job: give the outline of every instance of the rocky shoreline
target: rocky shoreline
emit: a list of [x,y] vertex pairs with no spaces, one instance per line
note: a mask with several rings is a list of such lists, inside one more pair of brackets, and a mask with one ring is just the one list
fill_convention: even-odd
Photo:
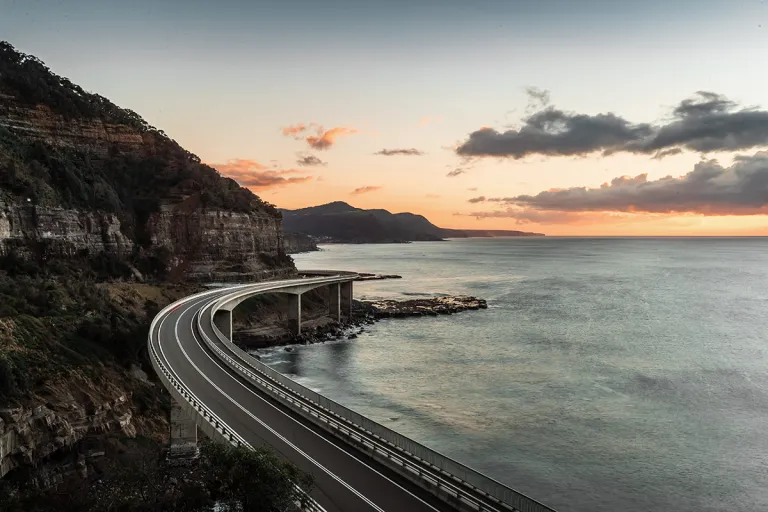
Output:
[[382,274],[362,273],[358,273],[359,277],[354,280],[357,281],[381,280],[388,279],[400,279],[403,277],[399,275],[387,274]]
[[260,347],[250,347],[251,349],[284,346],[286,351],[294,350],[290,345],[324,343],[330,341],[353,340],[366,330],[366,326],[372,325],[376,322],[384,319],[447,315],[472,310],[487,309],[487,301],[471,296],[443,296],[437,297],[405,300],[353,301],[353,313],[352,318],[340,324],[334,322],[307,328],[301,334],[281,338],[273,337],[265,344]]

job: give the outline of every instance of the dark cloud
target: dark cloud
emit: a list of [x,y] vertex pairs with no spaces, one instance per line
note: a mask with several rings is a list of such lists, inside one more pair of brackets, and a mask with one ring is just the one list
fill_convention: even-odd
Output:
[[523,126],[518,130],[511,130],[500,132],[492,128],[483,128],[470,134],[469,138],[456,149],[456,153],[461,156],[498,157],[509,157],[518,159],[535,154],[558,156],[586,155],[595,151],[607,151],[650,136],[653,132],[652,126],[646,124],[634,125],[614,114],[599,114],[594,116],[568,113],[551,107],[535,113],[525,119]]
[[383,187],[379,186],[364,186],[354,189],[351,193],[351,195],[357,195],[365,193],[373,192],[381,189]]
[[323,166],[327,164],[316,156],[312,155],[306,155],[301,157],[297,160],[297,164],[303,166]]
[[484,196],[480,196],[472,198],[471,198],[467,201],[470,203],[478,203],[486,201],[486,197]]
[[403,155],[420,156],[424,154],[423,152],[417,149],[413,148],[400,148],[396,149],[383,149],[373,154],[387,156]]
[[498,203],[508,207],[508,216],[514,217],[521,211],[661,213],[687,213],[703,215],[768,215],[768,150],[749,156],[738,156],[732,165],[725,167],[713,160],[699,162],[690,173],[679,177],[669,176],[655,180],[648,180],[647,174],[618,177],[598,188],[575,187],[545,191],[535,195],[522,195],[511,197],[485,198],[486,202]]
[[672,112],[676,117],[683,118],[693,116],[710,115],[714,113],[724,113],[734,109],[737,105],[723,96],[718,94],[706,91],[698,91],[695,97],[683,100]]
[[521,128],[500,132],[491,128],[483,128],[471,133],[455,150],[458,155],[466,157],[507,157],[517,159],[536,154],[550,156],[581,156],[597,152],[607,155],[619,152],[652,154],[659,158],[687,150],[702,153],[717,151],[736,151],[768,145],[768,111],[749,109],[739,109],[737,104],[716,93],[699,90],[694,97],[681,101],[673,110],[671,120],[661,124],[633,123],[613,113],[591,115],[568,112],[552,107],[546,107],[525,118]]
[[466,170],[462,168],[457,168],[445,174],[448,177],[456,177],[462,174],[466,173]]

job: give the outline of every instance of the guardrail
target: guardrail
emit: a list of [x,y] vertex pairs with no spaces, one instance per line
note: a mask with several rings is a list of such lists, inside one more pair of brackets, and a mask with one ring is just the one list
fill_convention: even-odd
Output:
[[[158,319],[164,315],[174,307],[185,302],[189,299],[183,299],[166,306],[152,321],[148,338],[148,347],[151,363],[162,383],[177,402],[190,406],[209,427],[203,429],[209,437],[213,438],[217,435],[237,447],[244,447],[250,450],[255,448],[224,422],[201,401],[181,381],[170,368],[166,366],[163,360],[157,352],[152,341],[152,336]],[[307,512],[328,512],[321,506],[302,489],[298,485],[293,484],[301,498],[300,508]],[[205,292],[195,296],[202,296],[214,292]]]
[[477,510],[488,510],[484,502],[490,501],[495,505],[495,509],[525,512],[555,512],[551,508],[419,443],[412,440],[311,390],[267,366],[249,355],[225,337],[212,321],[213,316],[219,305],[237,296],[261,293],[278,290],[282,285],[276,285],[238,291],[224,296],[214,303],[207,304],[201,311],[211,309],[211,328],[221,342],[237,359],[229,355],[206,335],[201,323],[202,315],[198,315],[198,329],[207,345],[233,369],[299,411],[303,415],[322,426],[328,425],[336,434],[350,438],[375,454],[382,454],[405,470],[416,474],[427,482]]

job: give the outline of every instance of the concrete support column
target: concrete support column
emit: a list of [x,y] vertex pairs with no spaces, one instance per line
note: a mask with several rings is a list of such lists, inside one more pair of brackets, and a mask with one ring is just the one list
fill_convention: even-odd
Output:
[[290,323],[290,329],[295,334],[301,334],[301,329],[302,325],[301,318],[301,294],[297,294],[295,295],[290,295],[288,316]]
[[329,302],[329,316],[338,322],[342,321],[341,320],[341,291],[339,283],[335,283],[328,286]]
[[229,341],[233,341],[232,313],[232,311],[226,310],[217,310],[213,317],[213,321],[216,326],[226,337]]
[[346,282],[340,283],[341,309],[343,315],[347,317],[351,317],[352,315],[353,283],[353,281]]
[[168,454],[168,459],[172,461],[183,461],[196,459],[199,455],[199,449],[197,445],[197,427],[195,421],[195,414],[189,405],[185,406],[180,405],[176,400],[172,400],[170,428],[170,438],[171,442]]

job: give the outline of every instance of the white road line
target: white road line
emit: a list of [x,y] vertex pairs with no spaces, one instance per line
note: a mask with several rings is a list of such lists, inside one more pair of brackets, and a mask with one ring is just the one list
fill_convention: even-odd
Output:
[[[302,423],[297,421],[291,416],[268,401],[237,379],[232,379],[252,394],[276,410],[316,436],[318,438],[329,444],[338,450],[360,462],[374,472],[428,507],[435,512],[440,512],[434,507],[372,467],[356,456],[342,449]],[[230,370],[226,369],[219,364],[200,343],[193,331],[193,337],[198,344],[209,359],[221,369],[230,376]],[[198,310],[200,314],[213,305],[213,300],[209,304],[205,305],[202,309]]]
[[[257,417],[226,393],[207,376],[200,369],[191,359],[181,343],[178,334],[178,326],[182,317],[189,312],[192,306],[190,306],[180,313],[175,325],[174,330],[179,347],[187,360],[203,378],[221,394],[231,401],[237,407],[291,448],[304,457],[317,467],[356,495],[374,509],[379,512],[385,512],[379,507],[374,503],[325,467],[319,463]],[[167,316],[161,321],[160,328],[167,317]],[[204,299],[193,304],[196,305],[206,299]],[[238,382],[242,385],[237,379],[232,379]],[[158,331],[158,342],[160,341]],[[206,354],[210,358],[206,351],[203,349]],[[197,340],[193,333],[193,337]],[[271,403],[270,406],[274,407]]]

